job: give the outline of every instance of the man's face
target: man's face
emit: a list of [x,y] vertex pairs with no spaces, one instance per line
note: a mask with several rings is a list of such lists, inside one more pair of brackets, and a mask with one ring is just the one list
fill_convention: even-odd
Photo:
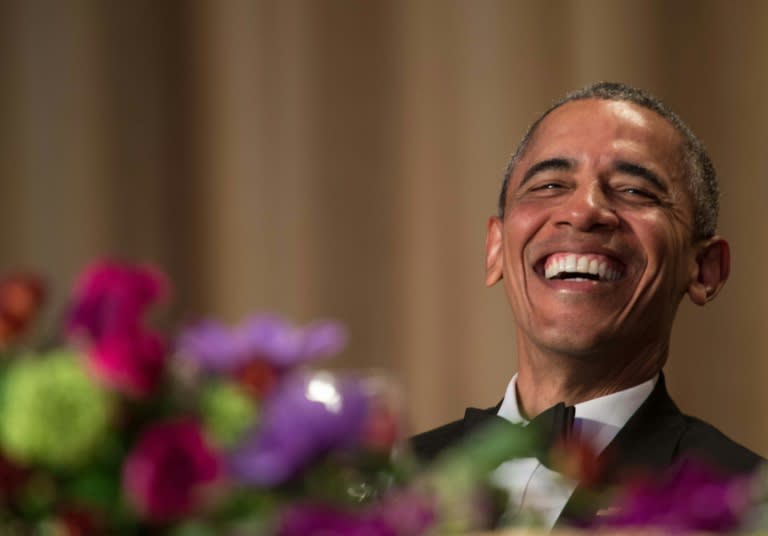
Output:
[[692,240],[692,203],[681,164],[681,137],[667,121],[651,111],[627,102],[590,99],[570,102],[553,111],[541,123],[509,180],[504,221],[495,218],[490,221],[487,244],[488,285],[502,277],[521,337],[543,348],[573,355],[585,355],[622,349],[628,351],[655,344],[666,344],[678,303],[698,273],[695,245]]

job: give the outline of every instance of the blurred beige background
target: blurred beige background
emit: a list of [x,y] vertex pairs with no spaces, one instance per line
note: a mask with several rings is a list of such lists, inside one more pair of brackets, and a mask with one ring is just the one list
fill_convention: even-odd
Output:
[[391,368],[404,380],[413,431],[460,416],[466,405],[488,406],[498,401],[515,366],[513,325],[500,288],[483,288],[483,240],[507,158],[530,121],[562,93],[597,80],[620,80],[652,90],[679,112],[707,144],[721,175],[723,195],[721,230],[733,243],[733,277],[718,300],[704,309],[683,305],[666,374],[681,407],[708,420],[764,455],[768,455],[768,287],[764,274],[768,261],[768,1],[628,1],[374,0],[169,1],[4,0],[0,7],[0,269],[36,269],[50,278],[59,304],[75,273],[93,256],[112,255],[155,262],[169,271],[177,286],[171,317],[181,321],[208,313],[233,322],[252,311],[274,310],[301,322],[333,316],[349,324],[353,340],[335,365]]

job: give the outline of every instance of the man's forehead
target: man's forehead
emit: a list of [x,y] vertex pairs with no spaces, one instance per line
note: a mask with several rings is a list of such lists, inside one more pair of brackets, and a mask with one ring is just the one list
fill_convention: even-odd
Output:
[[580,129],[599,129],[603,131],[620,131],[630,129],[643,132],[656,137],[669,137],[679,140],[679,135],[673,125],[664,118],[655,112],[631,102],[599,99],[581,99],[568,102],[551,111],[539,124],[534,133],[531,141],[535,142],[545,134],[555,133],[567,129],[573,130]]
[[[553,110],[538,123],[519,159],[524,168],[532,164],[531,160],[543,155],[552,156],[559,150],[578,150],[588,147],[608,150],[617,147],[629,147],[642,150],[648,158],[654,158],[676,168],[681,163],[682,137],[671,123],[655,112],[630,102],[596,99],[582,99],[568,102]],[[524,169],[517,169],[516,174],[525,173]],[[673,174],[677,175],[680,170],[675,168]],[[558,156],[576,156],[563,154]]]

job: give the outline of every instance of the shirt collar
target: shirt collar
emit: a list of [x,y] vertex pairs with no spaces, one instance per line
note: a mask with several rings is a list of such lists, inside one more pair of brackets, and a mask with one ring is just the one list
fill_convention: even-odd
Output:
[[[652,379],[627,389],[580,403],[575,405],[575,431],[581,439],[589,443],[597,454],[603,451],[629,419],[652,392],[658,380],[659,375],[655,375]],[[516,388],[517,373],[509,383],[503,400],[498,412],[499,416],[513,423],[529,423],[526,419],[521,416],[517,401]]]

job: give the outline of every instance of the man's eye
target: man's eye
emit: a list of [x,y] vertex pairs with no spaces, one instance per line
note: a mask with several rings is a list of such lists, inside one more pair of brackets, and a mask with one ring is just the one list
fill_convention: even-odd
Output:
[[558,183],[545,183],[533,187],[532,189],[533,191],[552,190],[558,189],[562,188],[562,185]]
[[658,200],[658,196],[647,190],[639,188],[631,187],[626,187],[619,190],[620,193],[625,195],[629,197],[638,197],[643,199],[656,201]]

